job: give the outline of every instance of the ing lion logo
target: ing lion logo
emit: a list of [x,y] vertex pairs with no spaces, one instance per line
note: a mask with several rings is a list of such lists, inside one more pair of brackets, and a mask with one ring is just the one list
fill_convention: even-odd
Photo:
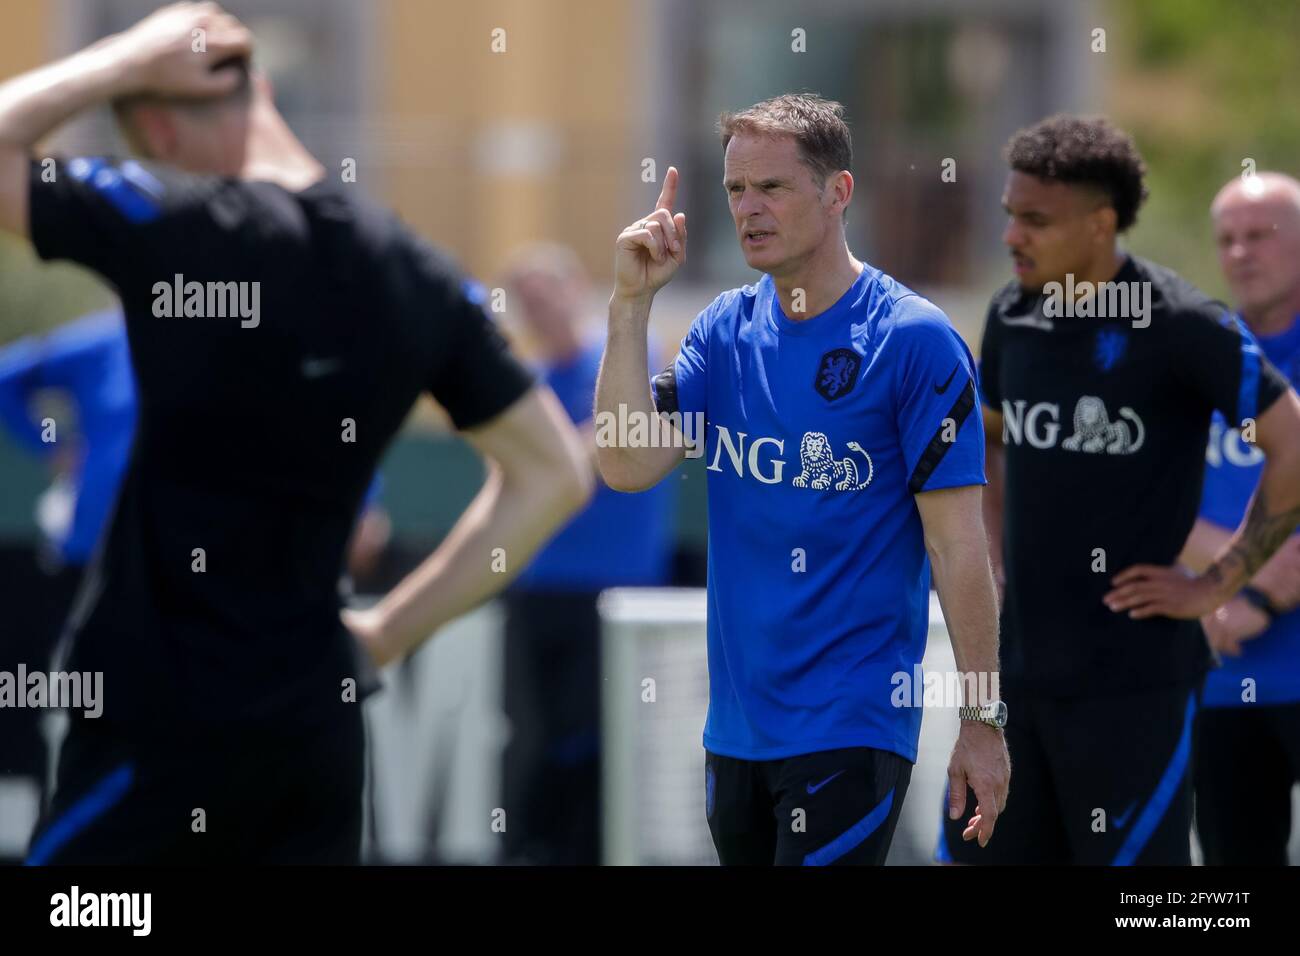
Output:
[[859,480],[858,467],[855,460],[847,456],[838,460],[834,458],[829,441],[822,432],[806,432],[800,444],[801,473],[791,481],[794,487],[809,487],[820,490],[830,488],[833,480],[835,490],[858,490],[870,484],[875,473],[870,455],[856,442],[848,442],[848,449],[861,453],[867,463],[867,474],[865,480]]
[[[1074,433],[1060,443],[1063,449],[1088,453],[1129,454],[1136,452],[1144,443],[1144,428],[1140,419],[1132,409],[1126,406],[1120,409],[1120,420],[1110,421],[1105,405],[1101,398],[1094,396],[1082,396],[1076,406],[1073,419]],[[1130,421],[1136,430],[1136,438],[1130,427]]]

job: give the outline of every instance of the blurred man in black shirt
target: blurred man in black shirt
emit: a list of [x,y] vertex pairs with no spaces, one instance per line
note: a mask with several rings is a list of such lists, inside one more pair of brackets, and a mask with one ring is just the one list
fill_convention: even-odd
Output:
[[[366,683],[356,643],[379,665],[405,654],[439,626],[495,593],[591,492],[590,468],[561,407],[513,358],[449,261],[382,210],[328,177],[280,118],[264,82],[249,73],[252,35],[214,4],[176,4],[81,52],[0,86],[0,228],[31,240],[41,258],[79,261],[111,282],[123,302],[140,403],[136,442],[107,536],[74,610],[66,670],[103,673],[103,718],[75,718],[60,756],[58,791],[33,840],[28,862],[352,862],[358,858],[364,745],[358,701]],[[486,485],[438,550],[373,610],[341,618],[337,584],[354,518],[379,458],[421,392],[431,393],[490,464]],[[110,100],[134,148],[155,162],[105,160],[33,161],[32,146],[72,115]]]

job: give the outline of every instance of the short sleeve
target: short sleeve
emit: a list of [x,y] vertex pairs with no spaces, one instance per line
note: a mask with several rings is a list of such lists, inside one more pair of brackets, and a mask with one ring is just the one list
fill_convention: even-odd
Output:
[[978,396],[982,404],[995,411],[1001,411],[1002,396],[999,383],[1001,336],[1002,325],[995,302],[989,306],[981,339],[980,355],[977,367],[977,386]]
[[1175,329],[1177,371],[1186,386],[1207,405],[1222,412],[1230,427],[1239,427],[1244,420],[1256,418],[1290,388],[1287,380],[1264,355],[1257,341],[1241,319],[1229,313],[1219,303],[1207,303],[1203,306],[1187,311]]
[[683,339],[678,353],[671,364],[651,381],[656,410],[663,413],[707,413],[707,370],[708,338],[711,319],[717,305],[716,301],[695,318]]
[[429,315],[439,331],[436,366],[427,381],[428,392],[446,409],[457,429],[462,430],[484,424],[504,411],[534,386],[535,378],[511,352],[503,335],[475,297],[476,284],[464,277],[447,256],[421,243],[416,257],[421,281],[416,285],[422,300],[414,305]]
[[929,304],[921,308],[911,307],[889,333],[892,362],[895,372],[895,410],[898,431],[909,476],[908,487],[912,494],[945,488],[985,484],[983,418],[973,412],[977,403],[974,364],[966,345],[942,313]]
[[49,160],[30,164],[29,211],[31,239],[38,255],[45,260],[69,260],[90,268],[118,285],[132,262],[138,262],[142,244],[162,232],[161,222],[175,216],[187,193],[168,188],[161,177],[137,161],[81,157],[65,161]]

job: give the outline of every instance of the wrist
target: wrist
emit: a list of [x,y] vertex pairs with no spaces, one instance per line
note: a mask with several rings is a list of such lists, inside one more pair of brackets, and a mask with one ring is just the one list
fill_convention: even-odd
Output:
[[964,729],[966,725],[977,726],[983,726],[1000,731],[1006,725],[1008,718],[1008,709],[1006,704],[998,698],[978,705],[968,705],[959,707],[958,716]]
[[1286,613],[1293,609],[1283,597],[1288,592],[1284,584],[1269,574],[1267,568],[1256,575],[1247,585],[1263,595],[1267,600],[1274,613],[1279,614]]
[[610,303],[611,314],[616,310],[634,314],[643,313],[647,318],[656,292],[625,293],[615,289],[611,296]]
[[965,734],[969,732],[976,734],[986,733],[995,736],[1000,739],[1004,737],[1004,732],[1003,728],[994,726],[981,720],[962,719],[960,722],[959,734]]
[[396,620],[377,607],[373,623],[372,642],[373,654],[379,666],[383,667],[403,657],[407,649],[404,637],[399,631]]
[[350,626],[358,641],[377,667],[385,666],[401,655],[394,639],[392,622],[378,604],[367,609],[348,612]]
[[1196,582],[1212,597],[1212,607],[1219,607],[1233,599],[1239,592],[1239,587],[1233,585],[1216,565],[1211,565],[1206,571],[1197,577]]
[[1263,613],[1268,619],[1270,624],[1274,621],[1281,611],[1267,593],[1257,586],[1248,584],[1239,591],[1237,597],[1243,600]]

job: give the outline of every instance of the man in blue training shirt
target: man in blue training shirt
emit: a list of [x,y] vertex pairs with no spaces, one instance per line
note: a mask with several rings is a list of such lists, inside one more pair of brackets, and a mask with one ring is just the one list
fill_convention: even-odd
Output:
[[[50,493],[68,494],[72,508],[69,521],[40,522],[56,565],[79,572],[90,561],[103,528],[108,519],[129,459],[138,406],[124,318],[120,309],[112,308],[85,316],[60,327],[40,339],[23,338],[0,350],[0,424],[25,450],[43,456],[64,452],[58,480]],[[62,392],[75,408],[76,432],[70,448],[66,424],[55,421],[49,430],[33,416],[32,400],[40,391]],[[364,510],[377,507],[383,483],[377,473],[364,498]]]
[[47,431],[32,415],[31,397],[48,388],[68,395],[76,409],[77,433],[66,476],[74,502],[71,521],[62,528],[43,528],[62,565],[80,567],[88,563],[110,510],[128,460],[135,423],[136,401],[124,321],[120,310],[112,309],[83,317],[57,329],[41,339],[22,339],[0,351],[0,421],[22,447],[39,455],[50,455],[69,447],[65,423],[54,422],[54,432]]
[[[883,863],[915,760],[921,712],[895,691],[919,669],[927,633],[931,562],[961,672],[977,676],[948,772],[955,786],[972,786],[980,798],[965,835],[986,845],[1007,794],[1009,766],[1001,730],[1007,713],[996,697],[997,647],[995,597],[981,513],[983,439],[969,351],[940,310],[917,294],[851,256],[842,220],[853,193],[850,134],[839,104],[801,93],[781,96],[720,119],[725,187],[742,252],[761,280],[719,296],[692,324],[673,363],[648,387],[644,376],[650,301],[685,260],[686,216],[673,210],[679,174],[670,167],[654,212],[623,231],[618,240],[608,342],[597,389],[598,436],[601,415],[637,422],[661,413],[705,420],[704,449],[709,485],[708,633],[710,704],[706,730],[706,813],[722,864]],[[623,491],[650,487],[671,471],[685,452],[660,441],[597,442],[599,466],[608,484]]]
[[[1222,665],[1207,676],[1195,761],[1196,825],[1207,865],[1286,865],[1291,824],[1291,789],[1300,779],[1300,535],[1293,534],[1237,596],[1201,621]],[[1274,172],[1230,180],[1211,206],[1219,262],[1243,320],[1270,361],[1294,384],[1300,383],[1300,182]],[[1207,451],[1207,468],[1200,512],[1182,559],[1198,571],[1210,563],[1245,515],[1263,467],[1264,455],[1241,427],[1228,427],[1222,415],[1216,412]]]

